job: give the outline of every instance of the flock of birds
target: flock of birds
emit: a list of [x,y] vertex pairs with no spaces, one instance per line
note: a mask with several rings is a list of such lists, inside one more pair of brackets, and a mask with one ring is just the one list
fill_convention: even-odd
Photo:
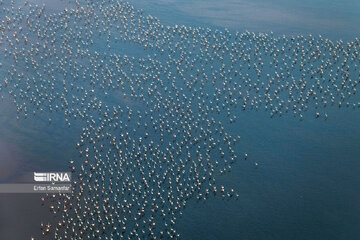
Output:
[[236,161],[247,158],[247,153],[239,154],[240,137],[231,135],[227,129],[228,124],[236,124],[244,110],[265,110],[272,117],[292,114],[301,120],[305,116],[327,119],[326,109],[331,106],[360,109],[360,101],[357,93],[360,77],[359,38],[347,43],[311,36],[278,37],[273,34],[242,33],[199,27],[165,26],[156,18],[134,8],[130,3],[119,0],[72,0],[68,8],[61,11],[47,10],[45,6],[38,6],[26,1],[20,5],[12,0],[8,5],[1,1],[0,42],[0,92],[2,100],[7,95],[15,104],[19,118],[40,114],[47,117],[50,124],[54,114],[61,114],[69,127],[77,120],[83,125],[82,133],[76,146],[80,157],[69,164],[76,177],[72,194],[49,195],[41,198],[58,217],[58,223],[41,225],[43,236],[58,239],[167,239],[180,237],[175,224],[190,200],[202,201],[214,195],[235,199],[239,197],[235,190],[216,184],[216,177],[229,171]]

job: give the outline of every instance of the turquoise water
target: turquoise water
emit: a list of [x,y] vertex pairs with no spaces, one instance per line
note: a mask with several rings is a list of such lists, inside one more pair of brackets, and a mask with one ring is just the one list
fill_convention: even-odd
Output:
[[[302,121],[288,115],[281,117],[270,118],[267,112],[250,110],[241,113],[236,125],[226,125],[227,130],[242,137],[241,150],[249,154],[248,160],[237,162],[230,173],[218,177],[219,184],[236,188],[240,195],[239,199],[222,201],[221,197],[211,198],[205,202],[193,200],[185,210],[183,216],[176,225],[183,239],[347,239],[360,239],[360,194],[357,190],[360,185],[360,141],[359,112],[351,109],[338,109],[334,107],[328,110],[329,120],[306,118]],[[350,40],[359,36],[360,28],[360,3],[355,1],[333,1],[329,3],[325,1],[274,1],[270,3],[263,1],[202,1],[130,1],[136,6],[157,17],[165,24],[182,24],[190,26],[228,27],[233,30],[263,32],[273,31],[275,35],[308,34],[321,34],[335,40]],[[4,105],[1,129],[1,138],[22,150],[25,157],[18,157],[28,164],[24,171],[33,171],[37,169],[65,168],[67,161],[76,157],[74,146],[80,132],[76,126],[69,130],[62,121],[61,116],[53,117],[53,124],[49,126],[46,119],[22,119],[16,124],[15,115],[8,105]],[[136,104],[110,95],[108,104],[119,104]],[[130,45],[125,52],[136,56],[142,52],[134,53]],[[20,168],[13,167],[14,175]],[[53,3],[42,1],[54,8]],[[7,176],[6,181],[12,177]]]

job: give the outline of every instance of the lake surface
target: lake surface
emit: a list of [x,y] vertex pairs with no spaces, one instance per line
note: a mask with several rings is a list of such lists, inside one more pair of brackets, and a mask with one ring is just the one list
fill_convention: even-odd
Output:
[[[270,118],[268,112],[248,110],[241,113],[236,125],[225,125],[226,129],[241,136],[241,151],[247,152],[249,156],[247,160],[238,161],[233,167],[231,172],[217,178],[219,184],[235,188],[240,195],[238,200],[223,200],[219,197],[212,197],[205,201],[191,200],[176,226],[183,239],[247,239],[251,240],[304,239],[342,239],[351,240],[360,239],[360,142],[360,112],[347,108],[330,107],[327,111],[329,116],[328,120],[311,118],[306,118],[302,121],[289,115],[281,117]],[[336,41],[341,39],[345,42],[360,36],[360,2],[352,0],[344,1],[289,1],[279,0],[269,1],[225,0],[221,1],[209,0],[182,1],[178,0],[165,1],[139,0],[130,0],[131,4],[147,13],[159,18],[162,23],[171,25],[202,26],[214,28],[228,28],[232,31],[272,32],[276,35],[319,34]],[[70,129],[66,127],[60,116],[53,116],[53,123],[49,126],[46,116],[36,116],[16,121],[16,111],[12,108],[11,99],[0,102],[0,181],[5,182],[12,182],[28,172],[43,170],[60,170],[67,169],[68,161],[77,158],[75,144],[80,135],[81,123],[77,123]],[[6,227],[9,223],[0,225],[0,236],[9,236],[28,237],[33,229],[37,234],[40,223],[28,225],[35,213],[25,211],[41,204],[31,195],[32,201],[13,196],[16,204],[7,203],[7,196],[1,196],[0,201],[7,204],[8,208],[0,208],[0,216],[9,216],[13,213],[29,220],[18,223],[25,230],[21,236],[17,228]],[[66,3],[43,0],[36,0],[38,4],[46,3],[49,10],[56,11],[68,5]],[[118,101],[128,106],[133,103],[113,97],[114,105]],[[20,204],[27,207],[16,210]],[[131,54],[132,50],[126,50],[126,54]],[[17,218],[13,218],[10,222],[15,223]],[[48,217],[44,211],[41,216]]]
[[183,24],[189,26],[210,25],[222,27],[227,27],[235,31],[241,32],[245,30],[252,32],[259,32],[266,33],[273,32],[278,35],[294,35],[298,34],[307,35],[309,34],[316,35],[320,34],[334,40],[351,40],[359,36],[360,28],[358,24],[360,20],[359,9],[360,11],[360,2],[355,0],[336,0],[332,1],[318,0],[313,1],[307,0],[303,1],[289,0],[291,1],[279,0],[268,1],[262,0],[257,0],[253,1],[247,0],[197,0],[193,1],[185,0],[158,1],[134,0],[130,3],[139,8],[143,8],[147,12],[154,16],[160,18],[163,23],[170,24]]

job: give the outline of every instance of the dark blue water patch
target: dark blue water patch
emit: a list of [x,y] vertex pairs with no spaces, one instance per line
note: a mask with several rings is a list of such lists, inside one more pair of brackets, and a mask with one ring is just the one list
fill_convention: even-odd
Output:
[[[69,171],[68,162],[72,159],[77,158],[75,144],[81,131],[79,125],[74,121],[71,129],[69,129],[61,115],[52,114],[50,115],[45,113],[36,117],[30,114],[28,118],[21,117],[17,120],[17,114],[14,106],[7,97],[0,104],[0,109],[3,114],[0,117],[0,139],[7,145],[14,146],[13,151],[19,151],[18,154],[13,152],[8,155],[9,159],[2,158],[1,161],[5,164],[3,167],[7,167],[14,164],[18,167],[8,174],[8,178],[2,180],[9,182],[27,173],[35,171]],[[48,119],[50,117],[53,119],[50,125]]]
[[[357,239],[360,219],[360,195],[356,188],[360,183],[360,178],[358,174],[360,167],[360,131],[356,123],[360,120],[358,114],[351,112],[344,112],[327,121],[317,120],[306,120],[302,122],[287,117],[276,119],[269,119],[264,117],[262,112],[244,114],[238,126],[241,126],[242,146],[249,154],[248,160],[241,161],[234,165],[231,173],[218,179],[218,183],[235,187],[240,196],[238,200],[223,201],[219,198],[212,198],[206,202],[190,204],[179,223],[178,227],[184,239]],[[256,161],[259,165],[255,166]]]

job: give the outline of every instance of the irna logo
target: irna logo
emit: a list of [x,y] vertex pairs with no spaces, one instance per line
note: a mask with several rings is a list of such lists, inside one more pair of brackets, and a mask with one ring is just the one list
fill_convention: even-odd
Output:
[[34,181],[39,182],[70,182],[70,176],[71,174],[67,172],[56,172],[40,173],[34,172]]

